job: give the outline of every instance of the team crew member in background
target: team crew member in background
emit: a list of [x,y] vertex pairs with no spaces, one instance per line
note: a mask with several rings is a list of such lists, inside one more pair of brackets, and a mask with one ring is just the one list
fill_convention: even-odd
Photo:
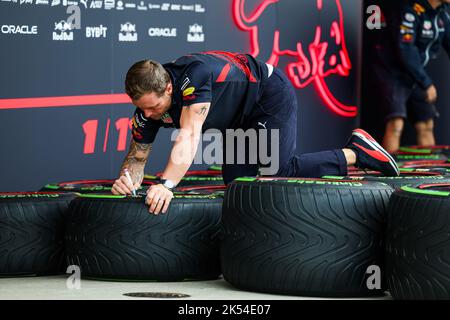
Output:
[[[177,185],[192,164],[201,133],[208,129],[217,129],[224,133],[226,129],[254,129],[269,132],[273,129],[279,129],[279,168],[275,176],[294,177],[320,177],[326,175],[347,175],[347,164],[379,171],[390,176],[398,176],[398,168],[394,160],[372,137],[362,130],[355,130],[345,149],[299,155],[295,155],[297,128],[297,103],[294,88],[286,77],[280,70],[255,59],[251,55],[216,51],[207,53],[186,55],[171,63],[163,65],[151,60],[137,62],[128,71],[125,82],[126,91],[137,108],[133,118],[133,137],[128,154],[123,163],[120,175],[113,186],[113,194],[131,194],[133,188],[138,188],[143,180],[145,164],[148,158],[156,135],[160,127],[182,128],[174,143],[169,161],[163,173],[161,183],[149,188],[146,199],[150,212],[156,214],[161,212],[165,213],[173,196],[172,188]],[[226,163],[224,154],[223,174],[224,182],[228,183],[240,176],[256,176],[263,162],[258,160],[260,165],[248,162],[244,164]],[[133,186],[124,174],[127,168],[133,181]]]
[[398,151],[405,118],[408,118],[414,123],[417,135],[417,144],[421,146],[428,146],[435,145],[434,129],[434,120],[438,115],[435,105],[438,95],[435,85],[425,69],[430,59],[435,58],[442,45],[450,57],[450,16],[448,12],[448,6],[450,0],[415,0],[406,2],[398,12],[386,12],[387,28],[382,31],[375,48],[375,60],[372,73],[377,84],[378,94],[385,117],[386,125],[382,146],[391,153]]

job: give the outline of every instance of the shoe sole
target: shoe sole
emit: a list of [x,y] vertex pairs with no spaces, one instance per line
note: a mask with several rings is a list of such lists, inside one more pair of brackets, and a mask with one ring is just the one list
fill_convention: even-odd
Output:
[[389,159],[389,163],[395,171],[398,177],[400,175],[398,167],[395,160],[392,157],[384,148],[380,146],[376,140],[371,137],[368,133],[361,129],[357,129],[353,131],[353,134],[359,137],[360,138],[369,145],[376,150],[382,153]]

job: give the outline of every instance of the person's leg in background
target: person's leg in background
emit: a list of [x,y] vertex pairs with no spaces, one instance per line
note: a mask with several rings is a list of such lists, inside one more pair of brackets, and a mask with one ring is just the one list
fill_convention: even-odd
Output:
[[382,145],[386,150],[388,152],[392,154],[399,150],[401,138],[404,126],[404,119],[400,117],[396,117],[387,121],[385,128],[385,133],[383,138]]
[[422,89],[418,87],[413,91],[409,100],[408,101],[408,113],[409,117],[414,124],[416,131],[416,140],[418,146],[427,147],[431,146],[436,145],[434,133],[434,119],[439,117],[435,104],[431,104],[427,101],[426,96],[427,98],[426,92]]
[[377,76],[377,82],[376,93],[379,98],[379,110],[384,115],[385,125],[384,135],[382,141],[382,145],[385,150],[391,154],[396,153],[400,147],[402,134],[403,132],[405,119],[407,118],[407,102],[412,92],[412,86],[407,85],[404,80],[393,77],[386,73],[384,70]]
[[415,127],[417,135],[417,145],[423,147],[427,147],[436,145],[434,134],[434,119],[429,119],[431,120],[416,122]]

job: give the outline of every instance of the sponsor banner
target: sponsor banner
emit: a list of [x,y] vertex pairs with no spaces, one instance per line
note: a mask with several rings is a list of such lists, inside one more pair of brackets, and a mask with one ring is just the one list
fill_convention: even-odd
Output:
[[16,34],[23,35],[37,35],[38,33],[38,26],[36,25],[9,25],[5,24],[0,27],[0,33],[3,34],[7,34],[18,35]]
[[196,23],[194,24],[189,26],[189,31],[187,35],[187,42],[204,42],[205,40],[205,36],[203,32],[203,26]]
[[202,4],[192,3],[188,4],[172,3],[166,2],[159,4],[152,3],[148,1],[130,2],[119,0],[44,0],[0,0],[1,3],[8,3],[23,6],[23,5],[36,6],[48,6],[52,7],[65,6],[65,7],[73,5],[78,6],[82,9],[87,10],[93,9],[116,10],[122,11],[127,10],[132,10],[143,11],[154,10],[176,12],[184,12],[205,13],[206,11]]
[[177,28],[164,28],[154,27],[150,27],[148,30],[148,35],[151,37],[177,37]]
[[73,41],[74,39],[74,35],[73,33],[71,24],[64,20],[60,20],[62,21],[56,22],[54,24],[54,30],[52,35],[52,39],[55,41]]
[[95,38],[93,39],[102,38],[106,38],[107,34],[107,30],[108,28],[102,25],[98,26],[88,26],[85,28],[85,32],[86,38]]
[[120,31],[118,37],[119,42],[137,42],[138,40],[138,34],[136,31],[136,24],[133,24],[129,22],[120,25]]

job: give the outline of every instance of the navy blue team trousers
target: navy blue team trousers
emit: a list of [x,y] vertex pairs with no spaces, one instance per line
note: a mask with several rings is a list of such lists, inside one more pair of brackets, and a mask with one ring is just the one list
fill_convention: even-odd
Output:
[[[250,129],[261,130],[267,129],[270,138],[271,129],[279,129],[279,162],[278,171],[272,176],[283,177],[294,177],[317,178],[324,176],[347,176],[347,163],[342,149],[295,155],[298,123],[297,124],[298,105],[295,90],[289,80],[279,69],[275,68],[274,72],[264,85],[262,95],[240,128],[244,130]],[[250,177],[258,175],[260,167],[264,167],[259,158],[257,163],[252,163],[247,153],[245,164],[236,164],[237,146],[234,150],[235,158],[231,163],[226,163],[226,144],[231,140],[230,136],[225,135],[223,140],[224,146],[224,163],[222,167],[224,180],[226,184],[239,177]],[[269,142],[268,149],[272,147]]]

